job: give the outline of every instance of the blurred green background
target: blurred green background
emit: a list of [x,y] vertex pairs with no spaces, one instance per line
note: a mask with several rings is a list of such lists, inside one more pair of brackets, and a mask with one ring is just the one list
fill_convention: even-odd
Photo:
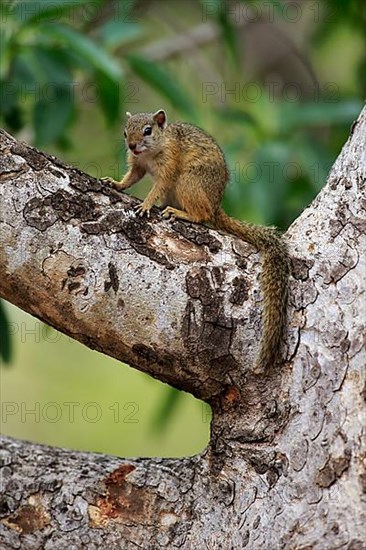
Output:
[[[7,1],[1,4],[0,88],[2,125],[17,137],[58,156],[97,177],[122,175],[125,169],[122,133],[124,112],[153,111],[165,107],[170,121],[179,119],[195,123],[213,134],[224,148],[231,172],[231,181],[224,199],[224,208],[235,217],[286,229],[323,187],[327,173],[348,136],[351,124],[362,108],[364,92],[365,52],[362,41],[366,14],[361,0],[265,0],[227,1],[211,0],[59,1],[36,2]],[[101,451],[124,456],[179,456],[195,454],[204,448],[208,440],[210,411],[206,405],[116,361],[85,348],[3,301],[0,312],[1,336],[1,432],[13,436],[71,448]],[[131,193],[143,198],[151,182],[146,178],[132,189]]]

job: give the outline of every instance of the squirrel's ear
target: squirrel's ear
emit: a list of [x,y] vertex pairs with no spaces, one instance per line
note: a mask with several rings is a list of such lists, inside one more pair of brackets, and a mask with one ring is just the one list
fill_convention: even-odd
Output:
[[164,110],[158,110],[157,112],[153,114],[153,119],[158,125],[160,127],[164,129],[166,127],[167,123],[167,119],[166,114]]
[[132,116],[130,112],[126,112],[127,119],[128,118],[130,118]]

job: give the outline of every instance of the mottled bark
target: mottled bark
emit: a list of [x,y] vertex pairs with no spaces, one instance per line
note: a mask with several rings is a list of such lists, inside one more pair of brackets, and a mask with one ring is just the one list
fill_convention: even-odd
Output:
[[211,441],[204,455],[180,460],[154,459],[123,460],[106,456],[60,450],[4,438],[0,455],[2,478],[0,509],[0,543],[3,548],[123,548],[173,548],[356,549],[365,548],[362,503],[366,489],[364,430],[365,302],[365,154],[366,114],[364,110],[320,194],[286,234],[294,264],[290,292],[288,337],[282,368],[262,376],[251,369],[260,333],[259,255],[238,240],[197,225],[162,220],[157,209],[150,221],[136,217],[131,209],[135,201],[88,176],[1,133],[0,183],[2,195],[0,294],[32,314],[88,345],[210,402],[213,410]]

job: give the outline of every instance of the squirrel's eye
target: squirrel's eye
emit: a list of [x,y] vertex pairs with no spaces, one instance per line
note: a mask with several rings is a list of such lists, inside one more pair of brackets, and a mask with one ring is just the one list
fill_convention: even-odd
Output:
[[152,128],[149,126],[148,126],[144,129],[143,134],[144,136],[148,136],[151,135],[152,131]]

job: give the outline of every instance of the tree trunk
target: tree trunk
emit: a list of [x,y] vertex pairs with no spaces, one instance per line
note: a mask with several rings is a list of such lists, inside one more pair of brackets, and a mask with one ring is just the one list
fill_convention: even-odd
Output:
[[48,155],[20,143],[5,132],[0,133],[0,182],[2,195],[0,295],[59,330],[86,344],[212,404],[211,443],[202,455],[180,460],[162,459],[125,460],[91,453],[74,452],[3,438],[0,453],[2,476],[0,507],[0,546],[7,549],[154,548],[209,549],[366,549],[362,500],[366,491],[364,422],[365,312],[365,157],[366,109],[352,128],[351,136],[334,166],[324,189],[287,232],[293,267],[290,291],[288,339],[281,368],[265,374],[255,373],[253,365],[260,334],[261,290],[258,283],[259,254],[247,244],[196,224],[164,221],[156,208],[150,220],[137,218],[132,208],[136,201]]

